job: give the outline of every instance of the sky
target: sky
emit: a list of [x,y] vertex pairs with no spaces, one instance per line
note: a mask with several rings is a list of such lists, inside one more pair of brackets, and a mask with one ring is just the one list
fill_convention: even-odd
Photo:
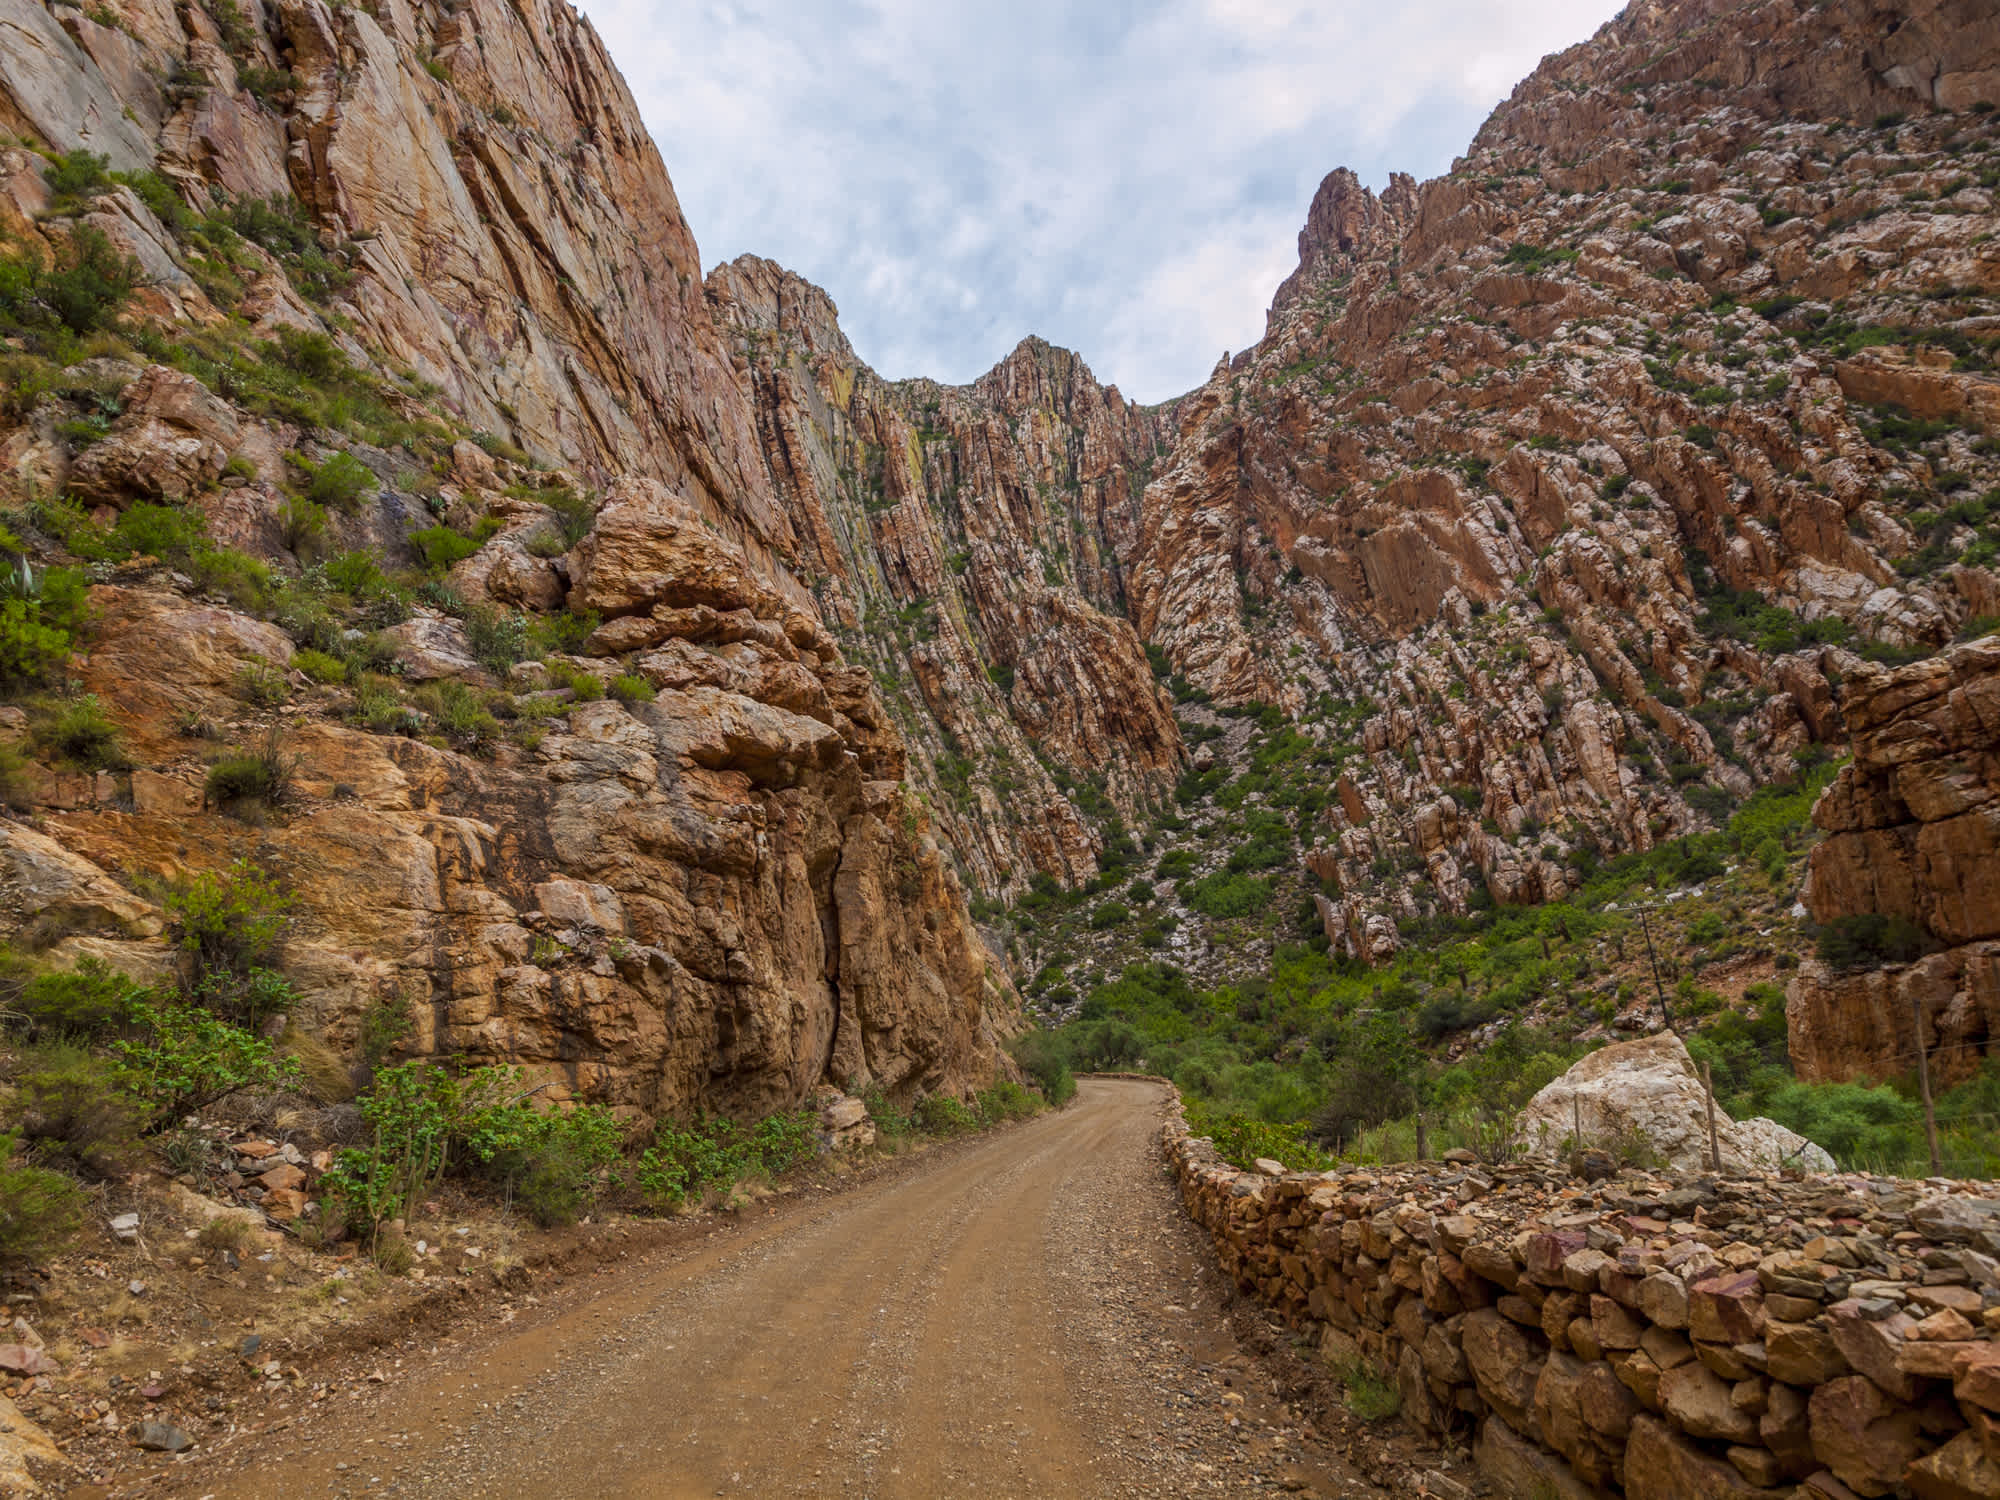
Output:
[[1139,401],[1160,401],[1200,385],[1221,355],[1255,342],[1274,288],[1297,264],[1296,236],[1321,177],[1344,164],[1379,191],[1393,169],[1424,179],[1445,171],[1489,112],[1545,54],[1584,39],[1619,8],[1600,0],[987,0],[581,0],[621,68],[660,147],[707,267],[747,252],[772,258],[829,291],[856,351],[884,377],[971,381],[1032,333],[1081,352],[1098,377]]

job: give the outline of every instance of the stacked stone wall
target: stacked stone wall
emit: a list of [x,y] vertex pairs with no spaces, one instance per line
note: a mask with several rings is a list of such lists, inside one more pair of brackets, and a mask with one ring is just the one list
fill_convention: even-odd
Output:
[[1912,1494],[1926,1500],[2000,1500],[2000,1195],[1994,1183],[1918,1182],[1853,1174],[1672,1176],[1628,1170],[1591,1184],[1560,1171],[1468,1161],[1320,1174],[1236,1169],[1171,1111],[1162,1141],[1187,1206],[1239,1288],[1277,1311],[1337,1362],[1361,1360],[1399,1388],[1402,1419],[1423,1434],[1466,1440],[1494,1492],[1521,1500],[1628,1495],[1633,1500],[1840,1500]]

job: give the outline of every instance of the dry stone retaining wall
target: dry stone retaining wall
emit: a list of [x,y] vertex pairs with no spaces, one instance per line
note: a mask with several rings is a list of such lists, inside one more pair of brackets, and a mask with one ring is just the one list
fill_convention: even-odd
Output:
[[1627,1170],[1593,1185],[1545,1168],[1460,1162],[1321,1174],[1238,1171],[1188,1130],[1174,1109],[1162,1137],[1187,1205],[1238,1286],[1314,1337],[1329,1357],[1361,1359],[1399,1386],[1403,1419],[1421,1432],[1470,1438],[1480,1471],[1496,1493],[1519,1500],[1627,1495],[1633,1500],[1828,1500],[1895,1495],[1931,1500],[2000,1500],[2000,1202],[1995,1184],[1906,1181],[1853,1174],[1664,1176]]

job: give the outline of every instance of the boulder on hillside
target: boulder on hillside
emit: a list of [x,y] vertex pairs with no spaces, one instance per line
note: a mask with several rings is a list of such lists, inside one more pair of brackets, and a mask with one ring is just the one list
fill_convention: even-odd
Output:
[[[1673,1169],[1698,1170],[1708,1166],[1705,1100],[1698,1072],[1681,1038],[1669,1031],[1610,1046],[1591,1053],[1533,1097],[1517,1123],[1517,1138],[1530,1160],[1555,1161],[1573,1145],[1598,1146],[1641,1142]],[[1778,1123],[1761,1117],[1736,1123],[1717,1107],[1717,1136],[1724,1168],[1833,1170],[1836,1164],[1825,1150]],[[1582,1142],[1572,1141],[1580,1122]]]

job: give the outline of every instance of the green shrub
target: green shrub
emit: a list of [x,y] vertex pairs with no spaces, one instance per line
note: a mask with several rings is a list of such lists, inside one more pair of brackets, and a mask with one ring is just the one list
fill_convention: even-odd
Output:
[[410,1203],[422,1200],[441,1181],[451,1162],[453,1145],[473,1107],[495,1103],[489,1077],[483,1072],[461,1082],[427,1061],[417,1060],[379,1070],[369,1090],[357,1100],[357,1106],[371,1131],[371,1145],[342,1150],[320,1184],[331,1210],[358,1232],[372,1234],[380,1223],[402,1216]]
[[922,1099],[911,1112],[911,1118],[916,1128],[924,1133],[948,1137],[971,1132],[979,1127],[979,1119],[963,1102],[947,1094],[931,1094]]
[[285,548],[302,558],[317,553],[324,545],[329,527],[327,512],[324,506],[303,495],[288,495],[280,506],[278,520],[280,541]]
[[123,750],[120,729],[106,716],[96,695],[86,695],[43,707],[30,723],[29,740],[38,752],[52,756],[60,763],[86,770],[124,770],[130,763]]
[[96,196],[110,191],[114,185],[107,156],[80,149],[53,157],[44,167],[43,177],[52,197],[52,210],[60,212],[76,207]]
[[412,704],[429,717],[439,730],[456,741],[476,748],[485,745],[501,733],[500,723],[487,708],[481,694],[456,679],[444,679],[424,686],[411,695]]
[[0,692],[13,693],[49,682],[67,662],[72,645],[69,633],[43,623],[37,602],[11,598],[0,601]]
[[537,1223],[545,1227],[571,1223],[597,1199],[607,1169],[620,1155],[621,1131],[610,1111],[602,1106],[580,1105],[566,1110],[536,1111],[520,1096],[476,1111],[467,1122],[466,1136],[469,1155],[505,1187]]
[[1817,954],[1823,961],[1837,968],[1858,968],[1912,962],[1923,954],[1928,944],[1924,932],[1906,917],[1869,913],[1835,919],[1820,929],[1816,937]]
[[978,1119],[989,1126],[1032,1117],[1042,1108],[1042,1101],[1029,1091],[1013,1081],[1002,1079],[978,1095],[976,1100]]
[[172,562],[189,558],[206,537],[206,521],[199,513],[179,507],[142,501],[133,504],[120,515],[110,535],[116,551],[125,555],[151,556]]
[[287,461],[299,470],[300,478],[296,492],[299,497],[313,504],[348,514],[356,513],[364,499],[377,489],[377,481],[372,471],[346,451],[339,451],[317,463],[297,453],[287,454]]
[[85,955],[73,970],[42,973],[27,981],[14,1005],[31,1036],[41,1038],[96,1039],[114,1032],[128,1020],[133,1002],[145,993],[140,985],[94,956]]
[[463,621],[471,654],[479,663],[497,674],[504,675],[511,666],[528,659],[531,654],[526,621],[520,614],[476,606],[467,610]]
[[314,682],[322,684],[338,684],[346,681],[348,674],[347,666],[342,660],[312,648],[303,648],[295,652],[291,664]]
[[1061,1107],[1076,1093],[1076,1083],[1060,1037],[1048,1030],[1023,1033],[1010,1044],[1010,1051],[1050,1106]]
[[1101,904],[1093,911],[1089,925],[1093,931],[1104,930],[1124,925],[1130,919],[1130,910],[1118,901],[1108,901]]
[[1187,904],[1195,910],[1213,918],[1230,919],[1248,916],[1265,908],[1269,904],[1271,889],[1268,881],[1224,871],[1194,881],[1182,892]]
[[[140,280],[138,266],[122,254],[101,231],[84,224],[72,229],[68,243],[57,251],[53,267],[33,274],[30,279],[32,301],[70,335],[81,337],[108,325],[123,306]],[[0,305],[8,301],[4,279],[0,279]]]
[[289,928],[292,900],[260,866],[238,859],[227,872],[202,871],[164,896],[170,934],[185,958],[187,990],[195,992],[212,976],[247,976],[252,970],[273,968]]
[[574,701],[582,702],[599,700],[605,696],[605,684],[604,679],[586,670],[578,670],[569,677],[568,684]]
[[12,1165],[15,1137],[0,1134],[0,1263],[17,1265],[44,1260],[62,1249],[83,1225],[84,1194],[75,1182],[60,1173],[36,1167]]
[[46,1164],[59,1164],[99,1179],[113,1176],[126,1167],[137,1145],[145,1110],[118,1086],[111,1063],[75,1043],[59,1042],[30,1048],[21,1058],[12,1078],[14,1094],[10,1104],[11,1119],[37,1159]]
[[150,1130],[162,1129],[246,1089],[277,1090],[299,1086],[303,1080],[296,1058],[279,1058],[269,1042],[196,1006],[172,1002],[156,1004],[140,1002],[133,1006],[132,1019],[141,1036],[112,1042],[113,1076],[119,1086],[144,1103],[150,1111]]
[[224,808],[251,803],[273,807],[286,800],[290,793],[296,760],[283,752],[274,733],[259,749],[232,752],[215,762],[208,771],[205,786],[207,803]]
[[408,540],[419,556],[425,568],[433,574],[443,574],[457,563],[470,557],[479,550],[480,543],[453,530],[449,526],[438,525],[411,533]]
[[627,704],[655,701],[656,690],[646,678],[632,673],[622,673],[612,678],[608,686],[609,696],[618,701]]
[[1384,1378],[1358,1357],[1332,1363],[1333,1372],[1345,1388],[1347,1406],[1356,1417],[1367,1422],[1384,1420],[1399,1414],[1402,1402],[1401,1391],[1394,1381]]
[[725,1186],[751,1171],[753,1161],[733,1122],[711,1118],[686,1128],[666,1120],[657,1125],[653,1141],[637,1160],[636,1181],[642,1197],[655,1208],[672,1208],[712,1186]]
[[1303,1126],[1296,1124],[1277,1124],[1216,1110],[1199,1099],[1186,1102],[1185,1113],[1191,1134],[1212,1138],[1219,1155],[1237,1167],[1250,1170],[1258,1158],[1276,1159],[1292,1171],[1326,1171],[1334,1165],[1333,1159],[1306,1140]]

